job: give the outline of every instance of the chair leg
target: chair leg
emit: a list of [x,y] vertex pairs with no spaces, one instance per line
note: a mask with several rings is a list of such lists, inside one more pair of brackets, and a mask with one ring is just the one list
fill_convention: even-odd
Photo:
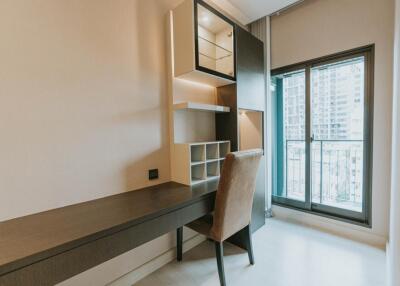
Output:
[[250,264],[253,265],[255,264],[253,251],[252,242],[252,235],[250,225],[247,225],[245,229],[245,241],[249,258]]
[[177,230],[177,261],[182,261],[182,257],[183,239],[183,227],[179,227]]
[[224,269],[223,254],[223,244],[224,243],[215,241],[216,258],[217,258],[218,271],[220,283],[221,286],[226,286]]

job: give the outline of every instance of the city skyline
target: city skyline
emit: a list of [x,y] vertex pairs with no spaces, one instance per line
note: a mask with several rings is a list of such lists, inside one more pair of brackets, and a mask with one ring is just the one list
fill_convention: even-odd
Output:
[[[363,146],[364,66],[364,59],[360,57],[352,60],[318,67],[311,69],[311,118],[312,124],[311,133],[314,140],[311,148],[312,160],[312,198],[313,202],[342,207],[361,212],[362,202]],[[305,115],[305,71],[298,72],[283,75],[282,89],[283,101],[284,139],[286,143],[285,154],[286,173],[285,187],[289,198],[304,200],[305,188]]]

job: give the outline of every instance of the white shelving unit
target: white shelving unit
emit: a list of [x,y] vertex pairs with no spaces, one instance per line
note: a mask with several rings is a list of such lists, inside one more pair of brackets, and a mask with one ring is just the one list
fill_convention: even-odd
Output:
[[211,179],[218,178],[220,175],[220,165],[218,159],[217,161],[213,161],[209,162],[206,163],[207,179]]
[[204,181],[206,178],[206,170],[205,163],[200,163],[202,164],[196,164],[191,166],[190,172],[191,174],[190,178],[191,180],[191,184],[196,184],[196,183]]
[[219,145],[219,157],[220,159],[224,159],[226,156],[230,151],[230,141],[222,141]]
[[192,145],[190,146],[191,164],[194,165],[201,163],[204,163],[205,159],[205,146],[203,145]]
[[192,185],[209,180],[219,178],[225,156],[230,152],[230,141],[217,141],[213,142],[187,143],[178,143],[174,144],[174,155],[175,157],[173,161],[172,176],[173,181],[188,185]]
[[230,108],[225,106],[206,104],[199,103],[193,102],[182,102],[178,103],[174,103],[174,110],[194,110],[210,112],[222,113],[225,112],[230,112]]
[[219,143],[208,143],[204,146],[206,146],[206,159],[209,163],[209,161],[214,161],[219,159]]
[[[168,92],[170,153],[171,157],[171,177],[172,181],[188,185],[193,185],[219,178],[225,156],[231,149],[231,141],[216,141],[216,114],[236,111],[230,106],[217,105],[217,91],[215,87],[234,83],[236,79],[235,70],[234,24],[201,1],[186,0],[169,13],[167,24],[169,30],[168,49],[170,56],[168,64],[169,70],[168,74],[169,82]],[[198,16],[202,20],[195,26],[195,20]],[[206,16],[210,18],[210,23],[203,22]],[[199,49],[195,50],[196,41]]]

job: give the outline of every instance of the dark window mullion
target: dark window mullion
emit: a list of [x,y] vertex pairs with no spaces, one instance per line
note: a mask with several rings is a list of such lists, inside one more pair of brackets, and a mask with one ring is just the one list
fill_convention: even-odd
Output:
[[308,210],[311,210],[311,66],[309,64],[306,68],[305,73],[306,80],[305,83],[305,89],[306,103],[305,110],[306,118],[305,127],[306,125],[305,132],[305,145],[306,143],[305,150],[306,156],[305,165],[306,163],[305,170],[305,205]]
[[364,52],[364,104],[364,141],[363,148],[364,146],[363,167],[363,209],[362,211],[364,215],[365,221],[371,225],[372,201],[371,181],[372,180],[368,179],[372,177],[372,142],[373,136],[372,132],[373,124],[373,102],[374,74],[374,47],[371,48],[372,51]]

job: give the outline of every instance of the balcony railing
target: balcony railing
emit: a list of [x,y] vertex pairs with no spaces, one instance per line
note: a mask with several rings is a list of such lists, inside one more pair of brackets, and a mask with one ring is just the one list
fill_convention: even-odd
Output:
[[[312,202],[315,203],[328,205],[357,211],[361,211],[362,203],[363,153],[363,140],[313,140],[311,151],[311,164],[312,168],[311,173]],[[286,170],[285,183],[287,197],[290,198],[305,201],[305,165],[306,161],[304,140],[286,140],[285,166]]]

